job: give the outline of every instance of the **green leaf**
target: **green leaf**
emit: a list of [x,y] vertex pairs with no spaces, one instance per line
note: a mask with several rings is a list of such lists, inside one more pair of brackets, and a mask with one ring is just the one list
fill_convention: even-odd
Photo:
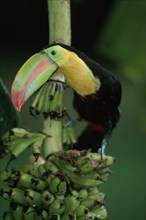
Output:
[[10,98],[9,93],[6,87],[1,79],[0,80],[0,137],[7,131],[14,127],[17,127],[19,123],[20,124],[17,113],[16,112],[13,106]]
[[145,74],[145,34],[146,30],[145,21],[145,1],[115,1],[115,3],[102,30],[100,35],[97,41],[96,48],[100,56],[104,57],[119,66],[119,70],[116,72],[120,71],[125,74],[126,78],[137,81],[139,80],[143,81],[143,78]]

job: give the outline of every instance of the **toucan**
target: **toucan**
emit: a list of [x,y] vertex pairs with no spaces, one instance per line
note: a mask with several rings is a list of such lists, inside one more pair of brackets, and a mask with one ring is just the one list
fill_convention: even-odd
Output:
[[43,49],[42,51],[35,54],[21,67],[16,76],[12,86],[11,95],[12,101],[16,109],[20,111],[26,100],[54,75],[63,75],[65,81],[74,91],[74,97],[73,104],[80,117],[88,122],[88,126],[79,137],[75,147],[80,150],[91,148],[94,153],[98,150],[103,153],[108,142],[113,129],[119,120],[120,116],[120,112],[119,107],[121,100],[122,91],[121,84],[117,77],[103,67],[98,63],[91,59],[84,53],[70,46],[62,44],[52,44]]

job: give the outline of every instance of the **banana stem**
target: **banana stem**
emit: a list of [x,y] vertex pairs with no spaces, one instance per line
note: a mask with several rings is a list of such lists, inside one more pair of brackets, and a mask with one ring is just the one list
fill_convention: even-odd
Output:
[[[71,27],[70,22],[71,24],[70,17],[70,0],[61,0],[57,1],[53,0],[47,0],[48,4],[48,11],[49,17],[48,15],[49,23],[49,43],[63,43],[69,45],[71,44]],[[45,158],[49,155],[56,152],[64,150],[62,145],[63,141],[63,117],[54,119],[49,116],[44,122],[44,129],[43,131],[50,136],[52,136],[47,138],[44,144],[44,154]],[[60,99],[58,100],[53,100],[52,103],[55,107],[55,112],[58,108],[63,110],[63,99],[61,96]],[[62,97],[63,95],[63,91],[60,91]],[[61,111],[60,113],[62,113],[62,110]]]
[[48,2],[48,11],[49,17],[48,15],[49,23],[49,43],[63,43],[69,45],[71,44],[71,24],[70,5],[70,0],[47,0]]
[[45,142],[45,150],[44,155],[45,153],[45,158],[50,155],[56,152],[61,151],[62,151],[62,125],[61,121],[57,120],[50,120],[50,119],[49,117],[46,121],[45,119],[44,125],[45,129],[44,130],[47,134],[48,132],[51,137],[49,137]]
[[51,110],[48,117],[44,122],[44,128],[43,132],[49,135],[45,142],[44,149],[45,158],[53,153],[60,151],[64,150],[63,149],[62,143],[63,143],[62,139],[63,135],[62,136],[63,128],[62,130],[63,122],[63,113],[62,115],[63,107],[63,88],[58,88],[55,93],[54,96],[53,100],[51,104]]

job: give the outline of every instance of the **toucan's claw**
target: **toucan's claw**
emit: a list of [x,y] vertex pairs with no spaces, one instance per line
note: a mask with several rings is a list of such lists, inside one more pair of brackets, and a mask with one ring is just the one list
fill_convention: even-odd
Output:
[[74,125],[83,119],[79,118],[74,118],[76,119],[72,119],[67,122],[64,126],[64,128],[70,127]]

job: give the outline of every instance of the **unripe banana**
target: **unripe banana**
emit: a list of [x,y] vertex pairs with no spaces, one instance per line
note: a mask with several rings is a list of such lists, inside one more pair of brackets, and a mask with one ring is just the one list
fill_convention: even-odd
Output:
[[15,203],[22,204],[22,205],[25,204],[25,200],[23,195],[23,191],[17,188],[4,187],[1,191],[1,196],[5,199],[11,201],[12,199]]
[[62,215],[64,213],[65,207],[64,200],[64,196],[57,196],[54,201],[50,204],[49,209],[49,215],[54,214]]
[[72,145],[76,143],[77,141],[75,137],[74,131],[73,127],[69,126],[69,127],[63,129],[65,130],[66,129],[67,140],[69,141],[66,143]]
[[36,212],[35,208],[27,206],[28,207],[24,207],[23,212],[23,219],[26,220],[37,220],[36,217]]
[[99,220],[94,213],[88,212],[87,214],[82,216],[78,217],[78,220]]
[[42,112],[44,112],[44,103],[46,102],[45,98],[46,99],[47,92],[46,94],[47,90],[47,84],[45,84],[42,88],[42,92],[37,104],[36,110],[41,113]]
[[81,199],[77,190],[73,190],[68,192],[69,194],[80,198]]
[[80,171],[81,169],[80,173],[83,174],[84,173],[85,174],[93,172],[97,170],[99,166],[99,163],[96,161],[87,160],[86,163],[81,166],[80,167]]
[[32,206],[37,206],[41,205],[41,194],[38,192],[31,189],[28,189],[24,191],[24,196],[26,203]]
[[98,171],[91,171],[93,172],[84,173],[83,175],[87,177],[88,178],[95,179],[96,180],[100,180],[102,184],[103,181],[104,183],[104,177],[103,179],[101,175],[99,175]]
[[104,206],[101,206],[101,207],[97,209],[98,208],[94,208],[90,210],[91,212],[95,214],[98,218],[102,220],[106,218],[107,216],[107,212]]
[[54,94],[56,90],[56,84],[54,83],[50,83],[49,87],[50,85],[50,91],[49,98],[51,102],[54,98]]
[[99,193],[99,189],[96,187],[91,187],[93,188],[89,188],[88,191],[88,195],[92,195],[97,194]]
[[11,150],[11,154],[16,157],[20,154],[26,149],[34,142],[39,139],[37,138],[39,137],[33,137],[23,140],[21,140],[21,143],[15,146],[16,147]]
[[[4,145],[8,148],[12,155],[16,157],[23,151],[27,148],[27,147],[34,143],[34,150],[34,152],[39,151],[40,147],[41,146],[43,141],[46,137],[46,136],[40,133],[36,133],[28,132],[26,130],[19,128],[15,128],[11,130],[11,134],[10,132],[6,132],[8,133],[4,134],[3,139]],[[33,142],[37,142],[39,143],[35,143]]]
[[3,138],[3,143],[7,149],[12,150],[14,148],[16,147],[14,146],[21,144],[23,140],[22,138],[16,137],[11,140],[9,141],[6,141],[6,138]]
[[85,188],[98,186],[100,182],[94,179],[88,178],[85,177],[87,176],[70,176],[70,180],[74,183],[77,188],[85,187]]
[[[43,209],[40,214],[42,220],[48,220],[49,219],[48,212],[44,209]],[[40,218],[38,219],[40,220]]]
[[49,219],[48,215],[48,211],[46,210],[42,207],[35,207],[35,219],[38,220],[48,220]]
[[115,158],[111,156],[106,156],[106,159],[104,163],[105,166],[108,167],[112,165],[113,165],[114,161],[115,163]]
[[11,197],[12,201],[16,202],[14,203],[23,204],[21,205],[25,204],[25,201],[24,194],[23,190],[21,190],[17,188],[13,188],[12,190]]
[[57,108],[56,107],[58,106],[59,94],[60,93],[59,90],[56,90],[54,94],[54,98],[52,103],[51,104],[50,111],[52,112],[56,112]]
[[14,219],[16,220],[21,219],[23,219],[23,207],[13,202],[10,204],[11,212],[12,214]]
[[42,87],[37,93],[30,108],[33,109],[35,109],[37,105],[43,91]]
[[76,214],[74,213],[70,213],[62,215],[61,220],[77,220]]
[[1,171],[0,174],[0,181],[5,181],[10,177],[11,173],[12,172],[6,171]]
[[70,136],[69,138],[68,130],[65,128],[63,128],[63,145],[65,149],[68,149],[70,147],[71,143]]
[[76,215],[78,217],[87,215],[87,214],[89,211],[89,209],[83,205],[81,203],[76,209],[74,212]]
[[15,128],[11,129],[11,133],[12,131],[13,133],[12,137],[13,136],[16,138],[28,139],[28,138],[41,136],[42,134],[41,133],[29,132],[27,130],[20,128]]
[[54,175],[53,174],[49,174],[45,179],[48,185],[50,185],[50,184],[52,180],[53,178],[54,180]]
[[81,156],[77,158],[77,166],[80,167],[85,164],[86,164],[86,163],[88,159],[88,158],[85,157],[85,156]]
[[66,181],[65,180],[61,181],[61,179],[57,176],[55,176],[51,181],[49,187],[49,189],[52,194],[56,194],[57,193],[59,195],[64,195],[66,191],[67,187],[66,185]]
[[5,199],[10,201],[14,201],[14,202],[19,204],[24,205],[25,203],[24,195],[22,190],[17,188],[3,187],[3,189],[1,191],[1,196]]
[[18,138],[28,138],[28,133],[25,129],[16,127],[17,128],[14,128],[7,132],[6,133],[4,136],[7,134],[8,136],[9,134],[10,139],[13,138],[11,139]]
[[90,159],[91,160],[96,160],[100,162],[101,162],[105,161],[106,157],[105,155],[100,156],[102,155],[100,153],[90,152],[88,150],[86,157]]
[[59,165],[58,166],[62,168],[64,170],[70,173],[79,173],[80,171],[78,167],[74,166],[73,161],[71,160],[66,160],[65,158],[61,158],[61,159],[56,158],[55,163]]
[[53,193],[52,195],[49,191],[45,191],[42,193],[41,200],[43,205],[48,207],[54,200],[54,198]]
[[40,154],[41,148],[44,140],[45,140],[46,137],[47,136],[43,135],[37,139],[32,145],[33,153],[36,154],[36,153]]
[[105,197],[104,193],[98,191],[98,188],[97,191],[95,187],[93,190],[88,193],[88,197],[80,203],[88,208],[94,208],[98,209],[99,207],[103,205],[103,201]]
[[[104,203],[100,200],[98,200],[98,196],[97,198],[95,194],[94,196],[88,197],[83,201],[82,200],[81,204],[90,209],[92,207],[97,207],[95,208],[102,206],[103,204]],[[101,199],[100,197],[99,199]]]
[[80,220],[95,220],[90,216],[92,215],[83,215],[85,216],[81,216],[76,219]]
[[48,171],[50,173],[54,174],[55,175],[59,170],[60,169],[56,166],[57,165],[49,160],[47,160],[47,161],[44,165],[44,166],[47,172]]
[[81,200],[81,201],[87,198],[88,194],[88,193],[87,189],[81,189],[78,194]]
[[7,186],[3,187],[0,191],[0,196],[9,201],[10,201],[10,200],[11,196],[10,198],[11,194],[11,190],[12,191],[10,187]]
[[100,175],[105,174],[112,174],[111,170],[107,167],[104,167],[100,169],[99,168],[98,172]]
[[40,177],[45,178],[47,178],[49,175],[49,170],[48,172],[45,168],[45,164],[40,164],[42,165],[39,165],[37,170]]
[[[88,201],[88,197],[90,200],[90,198],[94,200],[96,200],[102,203],[103,199],[104,201],[105,195],[105,194],[101,192],[95,187],[96,188],[91,189],[91,191],[89,191],[87,199]],[[96,203],[95,204],[96,206]]]
[[47,187],[47,183],[46,182],[42,180],[32,176],[32,175],[21,172],[20,173],[19,185],[25,187],[25,188],[29,188],[32,187],[32,189],[37,190],[43,190]]
[[19,171],[23,173],[27,173],[31,175],[39,178],[41,176],[38,171],[38,167],[34,165],[37,163],[33,164],[29,163],[27,163],[22,166],[20,166]]
[[50,110],[50,102],[52,101],[49,100],[50,90],[51,92],[51,87],[48,83],[47,86],[47,87],[44,99],[45,100],[43,104],[44,110],[43,108],[43,113],[45,113],[44,116],[47,116]]
[[72,195],[68,195],[65,199],[64,203],[65,201],[65,212],[66,214],[72,212],[74,212],[77,207],[79,206],[80,202],[80,197]]
[[49,220],[62,220],[62,216],[61,218],[60,215],[54,214],[50,216]]
[[63,109],[63,100],[62,102],[63,98],[63,89],[61,86],[58,90],[59,94],[58,96],[58,100],[57,109],[56,110],[61,113],[62,117],[63,117],[62,113]]

